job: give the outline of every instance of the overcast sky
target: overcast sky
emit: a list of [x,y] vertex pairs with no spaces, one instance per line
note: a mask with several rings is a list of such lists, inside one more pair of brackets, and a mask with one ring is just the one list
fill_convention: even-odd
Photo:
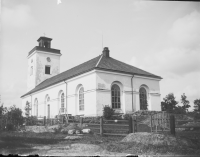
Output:
[[200,99],[200,2],[171,2],[120,0],[61,0],[62,3],[58,5],[56,0],[2,0],[1,5],[1,42],[0,49],[0,86],[1,102],[6,106],[10,106],[14,104],[21,108],[21,101],[20,96],[26,93],[27,70],[27,57],[28,53],[33,47],[38,45],[37,39],[45,34],[46,37],[53,38],[52,43],[52,48],[60,49],[62,54],[60,66],[61,72],[80,64],[97,56],[102,53],[102,32],[103,34],[103,46],[110,48],[110,56],[121,61],[132,65],[164,78],[160,81],[161,95],[161,101],[169,93],[174,93],[176,100],[180,102],[181,95],[185,93],[189,100],[191,106],[196,98]]

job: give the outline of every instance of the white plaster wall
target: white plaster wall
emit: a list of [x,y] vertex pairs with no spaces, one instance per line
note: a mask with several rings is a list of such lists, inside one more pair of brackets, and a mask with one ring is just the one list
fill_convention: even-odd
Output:
[[[113,82],[119,82],[123,85],[120,86],[121,90],[121,111],[125,113],[132,111],[132,100],[131,75],[122,75],[115,73],[111,73],[103,72],[95,71],[97,72],[92,71],[81,75],[66,81],[67,85],[67,95],[66,92],[66,83],[62,82],[49,88],[36,93],[32,94],[32,105],[36,97],[38,100],[39,116],[47,116],[47,103],[45,103],[45,98],[48,93],[50,99],[49,103],[51,107],[51,118],[58,114],[60,106],[60,101],[58,93],[62,90],[67,98],[65,104],[67,108],[68,114],[77,115],[94,116],[98,115],[102,115],[103,111],[103,105],[111,105],[111,86]],[[160,95],[155,93],[160,93],[159,82],[158,80],[154,80],[146,78],[140,78],[134,77],[133,80],[133,111],[140,110],[139,93],[139,89],[142,85],[146,85],[148,88],[148,92],[147,96],[148,98],[149,110],[161,110],[160,103]],[[78,93],[77,89],[81,84],[84,88],[84,111],[79,111]],[[23,106],[27,100],[31,101],[31,97],[30,96],[23,98]],[[104,90],[99,90],[99,83],[103,85]],[[32,114],[35,115],[34,108]]]
[[[132,96],[131,79],[132,75],[123,75],[115,73],[105,72],[97,72],[97,80],[96,84],[97,88],[99,83],[103,84],[105,88],[105,91],[98,90],[97,95],[97,113],[98,115],[102,115],[103,105],[108,105],[108,103],[111,107],[111,84],[116,81],[121,82],[123,85],[121,96],[121,109],[124,113],[133,111],[132,110]],[[149,93],[160,93],[159,82],[159,80],[151,79],[147,78],[143,78],[135,76],[133,78],[133,110],[135,111],[140,110],[139,90],[142,85],[146,85],[148,87],[148,91],[147,97],[149,106],[148,110],[160,110],[160,95],[151,98]]]
[[[55,54],[46,52],[38,51],[36,51],[28,57],[28,67],[27,84],[27,91],[29,91],[34,88],[40,83],[46,79],[56,75],[59,74],[60,70],[60,55]],[[51,66],[50,70],[50,76],[49,74],[45,74],[45,65],[47,65]],[[30,75],[30,71],[32,65],[33,67],[33,75]],[[47,57],[50,57],[51,61],[49,62],[47,61]],[[33,62],[30,61],[33,60]]]
[[[46,53],[38,52],[37,55],[37,60],[36,79],[35,77],[36,81],[36,85],[37,85],[48,78],[49,78],[58,74],[59,74],[60,70],[60,55],[58,55],[50,53]],[[50,76],[49,74],[45,74],[45,66],[48,65],[51,67],[50,70]],[[49,62],[47,61],[47,57],[48,57],[52,60]]]
[[97,113],[98,115],[102,115],[103,113],[103,105],[107,105],[112,106],[111,101],[111,86],[114,81],[122,83],[123,86],[121,87],[120,85],[121,91],[121,111],[124,112],[128,111],[131,109],[132,111],[132,98],[130,93],[132,89],[131,88],[131,76],[126,76],[117,74],[113,74],[104,72],[97,72],[97,80],[96,84],[97,88],[99,83],[104,85],[105,89],[104,89],[105,91],[98,90],[97,95]]
[[[69,109],[73,115],[84,115],[96,115],[96,90],[95,92],[96,86],[96,75],[94,72],[92,73],[89,72],[89,74],[84,74],[80,77],[72,79],[67,81],[68,83],[68,103],[70,107],[70,109]],[[80,86],[81,84],[84,88],[84,111],[79,111],[79,107],[78,94],[77,87]]]
[[[36,75],[36,54],[32,55],[32,56],[28,58],[28,62],[27,77],[27,91],[29,91],[35,87],[36,85],[35,79]],[[33,66],[33,73],[31,76],[31,66]]]
[[[84,74],[81,76],[79,76],[70,80],[67,80],[66,82],[62,82],[47,89],[42,90],[33,94],[32,95],[32,102],[33,106],[32,111],[32,115],[36,115],[34,106],[34,102],[37,97],[38,103],[38,116],[47,116],[47,105],[50,104],[50,117],[53,118],[57,115],[58,115],[60,107],[60,99],[59,95],[60,91],[63,91],[66,98],[68,99],[65,99],[65,107],[67,108],[67,112],[68,114],[77,115],[83,115],[81,114],[88,115],[96,115],[96,95],[95,86],[96,84],[95,73],[92,73],[88,74]],[[84,88],[85,93],[84,94],[85,98],[84,107],[84,111],[79,111],[79,106],[77,98],[76,87],[80,84],[82,84]],[[31,103],[31,96],[27,96],[24,98],[22,98],[22,106],[25,106],[24,105],[27,100]],[[46,103],[45,99],[47,95],[50,97],[50,102]],[[67,95],[66,92],[66,84],[67,83]],[[24,109],[23,107],[21,108]]]
[[151,105],[151,110],[156,111],[161,111],[161,102],[160,95],[158,94],[150,94],[152,106]]
[[[153,79],[143,78],[135,76],[133,79],[133,86],[135,93],[134,93],[136,100],[136,110],[140,110],[140,105],[139,94],[139,90],[141,86],[145,85],[148,87],[146,88],[145,86],[146,91],[147,89],[147,93],[148,109],[151,110],[155,110],[159,111],[161,110],[160,91],[159,80]],[[152,96],[151,93],[157,93],[159,94],[155,97]]]

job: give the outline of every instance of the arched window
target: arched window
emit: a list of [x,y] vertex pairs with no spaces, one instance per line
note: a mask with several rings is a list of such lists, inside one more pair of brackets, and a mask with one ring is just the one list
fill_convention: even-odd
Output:
[[64,109],[65,105],[64,100],[65,102],[64,97],[64,93],[62,93],[61,96],[61,112],[64,113]]
[[145,88],[143,87],[141,87],[139,91],[140,95],[140,110],[147,110],[147,105],[148,107],[147,100],[147,93]]
[[79,110],[82,111],[84,110],[84,89],[82,86],[79,91]]
[[112,108],[121,108],[120,92],[120,87],[116,84],[114,84],[111,89],[112,103]]
[[38,101],[39,100],[35,99],[35,116],[39,117],[38,116]]

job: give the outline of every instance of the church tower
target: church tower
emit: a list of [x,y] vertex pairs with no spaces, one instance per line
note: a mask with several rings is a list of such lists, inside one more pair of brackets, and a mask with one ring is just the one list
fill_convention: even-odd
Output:
[[60,73],[60,57],[61,55],[60,50],[51,48],[51,38],[44,37],[40,37],[37,41],[38,41],[38,46],[35,46],[29,53],[27,58],[28,60],[28,67],[27,86],[27,91],[30,91],[43,81],[47,79]]

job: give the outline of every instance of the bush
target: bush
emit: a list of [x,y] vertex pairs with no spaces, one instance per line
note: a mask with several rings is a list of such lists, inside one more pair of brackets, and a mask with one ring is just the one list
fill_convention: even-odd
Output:
[[6,128],[7,131],[11,131],[15,130],[15,127],[13,123],[7,123]]
[[124,114],[123,116],[124,120],[130,120],[128,119],[132,116],[129,114]]
[[109,106],[104,106],[103,111],[103,117],[106,119],[111,119],[111,118],[114,114],[114,109]]
[[36,116],[29,116],[31,117],[26,117],[26,125],[32,126],[33,125],[37,125],[37,121],[38,121]]
[[194,116],[194,120],[200,120],[200,113],[196,113]]

